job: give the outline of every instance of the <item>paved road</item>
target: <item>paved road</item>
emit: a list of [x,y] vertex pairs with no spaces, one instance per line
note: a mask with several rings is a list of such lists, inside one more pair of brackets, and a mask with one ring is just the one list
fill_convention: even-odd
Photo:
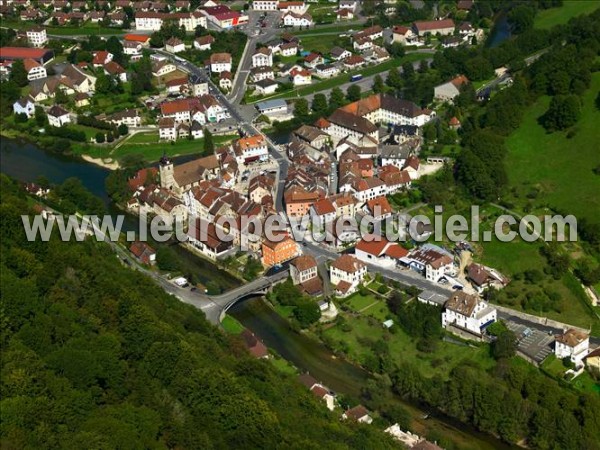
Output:
[[[377,75],[381,76],[385,83],[389,70],[373,75],[367,76],[360,80],[355,82],[351,82],[349,81],[339,85],[335,86],[339,88],[345,93],[349,87],[353,85],[358,85],[363,93],[371,90],[374,80]],[[310,103],[316,93],[324,94],[328,97],[330,93],[333,88],[321,90],[312,94],[304,95],[301,97],[307,99]],[[413,67],[417,70],[422,60],[413,62]],[[431,58],[426,58],[423,60],[430,64],[434,60]],[[398,67],[398,71],[402,74],[402,67]],[[349,74],[347,79],[349,79]]]

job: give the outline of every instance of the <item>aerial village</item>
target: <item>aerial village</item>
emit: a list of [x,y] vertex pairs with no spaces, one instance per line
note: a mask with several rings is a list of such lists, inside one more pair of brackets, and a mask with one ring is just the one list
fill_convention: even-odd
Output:
[[[22,97],[14,102],[13,114],[26,120],[43,115],[50,130],[82,124],[99,130],[85,140],[91,144],[101,144],[108,138],[122,140],[137,130],[154,131],[165,149],[157,167],[141,169],[129,182],[128,212],[161,217],[168,225],[193,217],[198,225],[187,230],[186,248],[212,261],[234,258],[261,262],[263,278],[286,270],[294,285],[318,302],[322,323],[334,321],[342,300],[360,291],[381,276],[390,280],[413,280],[421,289],[417,301],[442,308],[441,325],[463,340],[484,341],[491,339],[486,330],[508,310],[495,307],[486,300],[487,290],[504,288],[511,280],[496,269],[474,261],[470,244],[463,241],[452,246],[427,242],[431,228],[419,228],[424,242],[391,242],[376,234],[355,232],[337,234],[335,225],[349,218],[368,218],[371,223],[382,223],[403,213],[389,198],[407,191],[422,177],[442,169],[448,157],[421,157],[424,127],[437,118],[438,108],[451,103],[469,81],[462,73],[435,88],[433,102],[427,107],[384,93],[370,93],[292,131],[284,144],[273,143],[256,120],[261,115],[274,122],[294,118],[293,98],[268,99],[288,89],[294,90],[345,74],[351,82],[363,78],[356,71],[393,59],[383,42],[430,48],[433,35],[439,49],[471,44],[482,38],[483,31],[450,19],[414,22],[412,26],[396,25],[384,30],[379,24],[349,34],[352,48],[332,47],[327,54],[303,51],[302,38],[293,31],[314,26],[310,1],[252,0],[248,10],[235,10],[217,0],[203,0],[195,11],[186,0],[167,3],[122,0],[93,2],[100,8],[87,10],[83,1],[47,0],[39,10],[24,0],[4,3],[0,9],[19,6],[20,20],[39,22],[17,37],[27,46],[0,47],[0,76],[7,78],[20,63],[27,74]],[[518,337],[518,353],[536,366],[553,352],[558,359],[570,358],[574,374],[583,371],[586,360],[597,366],[600,354],[589,347],[589,335],[574,327],[555,337],[512,320],[505,315],[501,318]],[[118,56],[108,49],[91,51],[90,61],[62,58],[57,62],[45,27],[87,22],[132,28],[117,41]],[[142,89],[141,104],[108,113],[90,114],[100,81],[115,85],[131,83],[139,75],[124,67],[149,57],[152,82],[159,94],[146,95]],[[276,243],[245,224],[249,218],[264,223],[272,214],[288,220],[310,219],[311,232],[296,240],[290,225]],[[207,134],[236,136],[200,157],[180,163],[168,153],[172,142],[205,139]],[[215,51],[215,32],[239,28],[257,42],[236,62],[230,52]],[[161,31],[165,23],[175,23],[187,32],[202,31],[190,42],[170,36],[159,50],[150,46],[150,33]],[[306,373],[299,380],[331,410],[338,408],[334,392]],[[412,449],[440,448],[396,426],[386,430]],[[336,22],[353,21],[358,1],[340,0],[335,10]],[[134,242],[130,250],[143,264],[154,265],[156,253],[147,243]],[[242,336],[252,354],[259,358],[270,357],[266,347],[247,329]],[[343,412],[343,417],[370,424],[372,420],[366,408],[359,406]],[[202,64],[193,65],[180,56],[191,49],[204,56]],[[224,216],[234,225],[224,231],[218,221]],[[218,230],[228,232],[234,239],[220,240]],[[239,112],[242,99],[256,99]],[[461,128],[456,116],[448,124],[455,129]],[[380,324],[387,329],[396,325],[389,319]],[[69,50],[76,52],[81,44],[73,43]],[[209,231],[205,237],[198,231],[203,227]],[[497,75],[504,81],[508,78],[504,72]],[[111,90],[103,86],[103,97]]]

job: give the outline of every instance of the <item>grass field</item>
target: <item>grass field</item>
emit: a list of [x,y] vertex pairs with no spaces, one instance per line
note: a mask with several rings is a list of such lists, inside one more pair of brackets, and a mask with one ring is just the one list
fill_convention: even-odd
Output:
[[[134,154],[140,154],[144,156],[147,161],[156,161],[166,152],[168,156],[172,157],[194,153],[203,154],[204,139],[191,140],[181,139],[171,143],[159,141],[157,132],[151,133],[139,133],[133,136],[121,146],[113,150],[109,156],[117,160],[127,155]],[[238,135],[226,135],[224,136],[214,136],[213,139],[216,146],[224,144],[236,138]]]
[[244,326],[234,318],[230,315],[226,315],[221,323],[223,328],[227,333],[234,334],[240,334],[244,330]]
[[508,153],[507,164],[510,186],[516,190],[517,196],[515,203],[521,206],[527,201],[527,195],[533,190],[539,191],[534,206],[540,207],[546,205],[565,213],[573,214],[577,217],[584,217],[594,222],[600,221],[600,177],[591,171],[600,163],[598,152],[599,144],[598,125],[600,121],[600,112],[593,103],[600,88],[600,73],[594,73],[592,80],[592,85],[583,98],[584,103],[581,118],[574,128],[576,135],[568,140],[566,131],[548,134],[537,122],[538,118],[545,113],[551,99],[547,97],[541,98],[527,111],[521,126],[507,140]]
[[561,7],[544,10],[539,11],[535,18],[534,27],[541,29],[549,29],[556,25],[567,23],[571,18],[584,14],[589,14],[598,8],[600,8],[600,0],[565,0]]
[[[296,31],[292,34],[299,36],[318,35],[324,33],[343,33],[348,32],[351,30],[358,31],[362,28],[360,24],[353,24],[335,25],[325,26],[300,31]],[[311,12],[309,9],[309,13]]]
[[368,295],[364,296],[359,293],[353,294],[344,301],[347,305],[355,311],[358,312],[367,307],[378,301],[378,299],[373,295]]
[[436,350],[431,353],[424,353],[417,350],[416,341],[399,328],[392,333],[382,327],[380,322],[364,315],[358,317],[346,316],[347,323],[351,326],[351,331],[343,331],[339,325],[328,329],[323,333],[335,342],[346,342],[349,349],[349,358],[362,363],[372,354],[372,350],[364,343],[368,340],[375,341],[384,339],[389,345],[390,353],[395,363],[399,364],[410,362],[417,364],[425,376],[432,376],[437,375],[446,376],[455,367],[460,364],[471,363],[480,367],[484,370],[491,368],[494,364],[489,352],[489,347],[485,345],[474,347],[470,347],[447,342],[439,341]]
[[524,296],[540,289],[545,292],[551,292],[560,295],[560,312],[554,310],[546,311],[524,310],[528,313],[545,317],[586,328],[593,326],[593,335],[600,335],[600,321],[592,316],[585,294],[576,278],[570,273],[565,274],[561,279],[557,280],[546,274],[541,282],[531,285],[516,277],[528,270],[538,270],[543,273],[548,264],[545,259],[540,253],[540,244],[516,240],[512,242],[502,242],[495,240],[491,242],[482,243],[483,252],[480,259],[482,263],[500,270],[504,274],[511,278],[511,283],[504,289],[510,293],[511,303],[505,305],[517,310],[523,310],[521,303]]

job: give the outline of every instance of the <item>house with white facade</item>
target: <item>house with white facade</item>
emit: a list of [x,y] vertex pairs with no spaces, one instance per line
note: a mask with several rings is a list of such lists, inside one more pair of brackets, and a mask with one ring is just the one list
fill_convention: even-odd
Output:
[[252,5],[252,9],[258,11],[277,11],[279,2],[279,0],[253,0]]
[[159,132],[159,139],[164,140],[173,141],[177,139],[176,123],[174,119],[169,117],[164,117],[159,120],[158,124]]
[[255,52],[252,57],[252,67],[261,67],[265,66],[269,67],[273,65],[273,57],[271,49],[266,47],[262,47]]
[[362,283],[367,272],[367,266],[352,255],[344,254],[331,263],[329,270],[330,280],[335,287],[336,295],[341,296],[346,296],[356,291],[358,285]]
[[198,50],[202,51],[211,49],[211,45],[215,42],[215,38],[214,37],[210,35],[206,35],[206,36],[199,37],[195,39],[193,43],[193,47]]
[[295,12],[290,11],[290,12],[285,13],[282,19],[284,26],[291,27],[308,27],[313,25],[314,23],[311,15],[307,13],[300,14]]
[[43,47],[49,40],[45,28],[38,26],[36,26],[26,31],[27,40],[30,45],[34,47]]
[[219,73],[225,71],[231,72],[232,68],[232,59],[231,54],[227,53],[213,53],[210,57],[210,69],[211,73]]
[[294,42],[290,42],[279,45],[279,48],[281,55],[285,57],[289,56],[293,56],[297,55],[298,51],[298,44]]
[[238,164],[248,164],[257,161],[266,161],[268,158],[268,147],[265,138],[261,135],[254,135],[241,138],[234,142],[233,148]]
[[340,71],[336,65],[332,64],[318,64],[315,69],[315,75],[321,78],[329,78],[334,77],[338,75]]
[[455,327],[481,337],[485,331],[486,327],[493,323],[497,320],[497,310],[491,306],[477,295],[468,294],[463,291],[457,291],[452,293],[446,302],[442,314],[442,325],[444,328]]
[[22,97],[13,104],[13,110],[14,114],[25,114],[29,118],[33,117],[35,112],[35,105],[33,101],[32,101],[30,97]]
[[49,125],[56,127],[61,127],[66,124],[71,122],[70,113],[58,105],[53,105],[47,112],[47,116]]
[[342,419],[346,420],[349,419],[361,423],[371,424],[373,422],[373,418],[369,414],[367,409],[363,405],[359,405],[346,411],[342,414]]
[[167,52],[174,53],[179,53],[185,51],[185,46],[184,42],[180,39],[175,37],[172,37],[165,42],[165,49]]
[[454,269],[453,258],[447,254],[441,252],[432,248],[421,247],[411,252],[403,261],[413,269],[423,274],[427,280],[437,282],[447,273],[451,273]]
[[462,86],[470,82],[464,75],[459,75],[453,79],[434,88],[434,99],[443,102],[451,102],[460,94]]
[[589,335],[581,331],[572,328],[565,331],[563,334],[555,336],[555,354],[558,359],[562,359],[567,357],[578,367],[582,366],[584,357],[589,353]]
[[256,93],[260,95],[270,95],[275,93],[279,85],[276,81],[272,79],[266,78],[267,79],[262,79],[254,83],[256,89]]
[[402,247],[396,242],[390,242],[382,236],[366,235],[358,242],[355,248],[355,255],[357,259],[363,262],[380,266],[386,268],[392,268],[396,266],[399,260],[407,255],[408,251]]
[[47,70],[43,65],[36,61],[32,59],[26,59],[22,61],[27,73],[27,80],[31,81],[48,77],[47,76]]
[[290,78],[295,86],[298,86],[311,84],[312,80],[312,76],[311,72],[305,69],[293,69],[290,74]]
[[314,257],[307,255],[300,255],[290,262],[290,276],[295,286],[309,281],[318,277],[317,262]]

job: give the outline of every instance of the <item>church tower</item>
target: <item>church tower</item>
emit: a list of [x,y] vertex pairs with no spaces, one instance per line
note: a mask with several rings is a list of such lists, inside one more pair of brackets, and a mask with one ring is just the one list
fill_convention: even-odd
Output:
[[175,181],[174,178],[174,167],[172,161],[164,153],[161,159],[160,158],[159,167],[160,181],[161,187],[171,190],[174,188]]

